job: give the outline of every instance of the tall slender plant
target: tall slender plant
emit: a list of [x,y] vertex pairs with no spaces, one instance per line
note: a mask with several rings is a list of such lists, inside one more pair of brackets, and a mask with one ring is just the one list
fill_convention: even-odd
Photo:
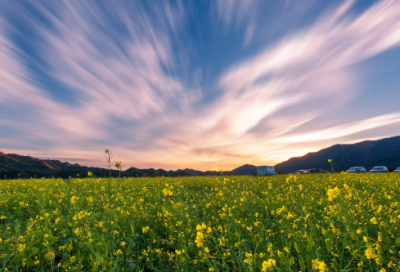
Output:
[[113,157],[112,153],[109,149],[105,149],[105,158],[107,163],[106,167],[107,166],[109,171],[108,182],[108,193],[109,211],[109,222],[110,232],[112,232],[112,227],[111,220],[112,222],[111,211],[111,163],[112,165],[111,161]]
[[334,172],[333,163],[332,163],[332,159],[328,159],[328,163],[330,163],[331,165],[331,170],[333,174]]
[[122,162],[117,162],[119,161],[115,162],[115,166],[117,169],[118,171],[119,169],[119,178],[121,176],[121,172],[124,165],[123,166]]

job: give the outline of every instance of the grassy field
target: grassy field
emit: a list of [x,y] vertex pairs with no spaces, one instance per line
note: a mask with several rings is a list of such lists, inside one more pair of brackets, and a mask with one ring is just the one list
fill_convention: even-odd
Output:
[[236,176],[222,177],[157,178],[106,179],[102,178],[74,179],[69,182],[57,179],[0,180],[0,271],[400,271],[400,175],[393,173],[383,174],[366,174],[282,175],[271,177]]

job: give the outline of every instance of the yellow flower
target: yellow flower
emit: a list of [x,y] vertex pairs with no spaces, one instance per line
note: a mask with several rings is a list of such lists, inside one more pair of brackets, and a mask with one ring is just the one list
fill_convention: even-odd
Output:
[[203,245],[204,239],[203,233],[200,231],[198,231],[197,234],[195,241],[195,242],[199,248],[200,247]]
[[364,242],[368,242],[368,239],[365,235],[363,238]]
[[209,253],[211,251],[207,248],[209,247],[205,247],[204,250],[207,252],[205,253]]
[[333,188],[335,189],[328,189],[328,192],[327,193],[329,201],[332,201],[333,202],[337,200],[338,196],[340,193],[340,189],[338,189],[338,187]]
[[369,259],[373,259],[375,257],[374,250],[371,248],[367,248],[365,252],[366,257]]
[[74,196],[72,196],[71,201],[72,206],[73,205],[77,203],[78,198]]
[[172,196],[173,194],[174,193],[170,190],[166,188],[164,189],[163,190],[163,194],[166,196],[170,196],[168,195]]
[[20,251],[20,252],[24,250],[26,245],[24,244],[20,244],[18,247],[18,251]]
[[150,228],[148,226],[143,228],[142,229],[143,233],[144,233],[148,232]]
[[94,175],[90,172],[88,172],[87,176],[90,177],[92,177]]
[[369,221],[374,224],[378,224],[378,222],[376,218],[374,217]]
[[319,261],[318,259],[316,260],[312,260],[312,267],[314,270],[318,270],[317,269],[322,272],[325,272],[327,270],[326,263],[325,265],[324,261]]
[[262,266],[262,272],[266,272],[270,267],[271,269],[271,267],[276,265],[276,260],[272,259],[268,259],[267,261],[263,261]]
[[332,159],[328,159],[328,162],[331,163],[332,161]]

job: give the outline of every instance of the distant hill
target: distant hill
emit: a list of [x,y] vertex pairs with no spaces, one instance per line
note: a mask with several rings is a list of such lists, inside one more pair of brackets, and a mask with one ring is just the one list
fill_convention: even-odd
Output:
[[256,174],[257,172],[257,166],[252,165],[248,164],[246,164],[244,165],[239,167],[232,170],[232,172],[238,175],[245,175]]
[[203,174],[203,171],[201,171],[197,170],[186,168],[183,170],[178,169],[177,171],[184,171],[192,175],[199,175]]
[[[39,177],[37,178],[46,177],[60,177],[65,178],[70,177],[86,177],[89,171],[98,177],[108,176],[108,169],[103,168],[82,166],[78,164],[71,164],[67,162],[62,162],[58,160],[43,160],[29,156],[25,156],[14,154],[6,154],[0,151],[0,178],[15,178],[22,177],[20,178]],[[173,171],[172,170],[168,171],[161,169],[156,170],[152,168],[148,169],[138,169],[133,167],[121,172],[121,176],[132,177],[140,177],[145,176],[149,177],[164,176],[189,176],[192,175],[183,170]],[[118,170],[112,170],[111,175],[115,177],[120,174]]]
[[78,164],[71,165],[67,162],[63,163],[58,160],[43,160],[31,157],[32,156],[26,156],[14,154],[6,154],[0,151],[0,170],[6,169],[9,170],[17,169],[20,170],[27,170],[50,171],[54,171],[62,169],[67,169],[71,167],[82,167]]
[[332,158],[333,165],[335,171],[344,171],[353,166],[362,166],[369,170],[374,166],[381,166],[379,165],[398,167],[400,166],[400,136],[373,141],[364,141],[359,143],[342,145],[338,144],[316,152],[312,152],[300,157],[296,157],[275,165],[275,170],[287,173],[302,169],[319,168],[327,170],[330,170],[331,167],[327,160]]
[[[26,156],[14,154],[6,154],[0,151],[0,178],[9,178],[50,177],[60,177],[65,178],[70,177],[87,177],[88,170],[98,177],[108,176],[108,169],[104,168],[82,166],[78,164],[71,164],[67,162],[62,162],[58,160],[43,160],[29,156]],[[149,168],[150,169],[141,169],[132,167],[124,171],[121,171],[121,176],[132,177],[153,177],[168,176],[172,177],[177,176],[206,175],[229,175],[233,173],[229,171],[200,171],[187,168],[183,170],[179,169],[175,171],[169,170]],[[111,171],[112,176],[118,176],[120,173],[116,169]]]

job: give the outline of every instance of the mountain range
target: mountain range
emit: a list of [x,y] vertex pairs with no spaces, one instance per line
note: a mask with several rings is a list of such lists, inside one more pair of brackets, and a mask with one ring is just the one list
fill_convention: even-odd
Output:
[[393,137],[374,141],[365,141],[353,144],[339,144],[320,150],[317,152],[312,152],[300,157],[296,157],[275,165],[275,170],[281,172],[288,173],[302,169],[306,170],[312,168],[319,168],[327,170],[331,170],[331,166],[328,162],[329,158],[332,160],[334,171],[345,171],[353,166],[363,166],[368,170],[375,166],[400,167],[400,136]]
[[[334,171],[344,171],[353,166],[363,166],[368,170],[374,166],[379,165],[398,167],[400,166],[400,136],[373,141],[365,141],[353,144],[338,144],[321,150],[317,152],[312,152],[300,157],[295,157],[276,165],[275,168],[278,173],[288,173],[302,169],[318,168],[330,170],[332,166],[327,162],[330,158],[333,162]],[[0,151],[0,178],[32,177],[63,177],[76,176],[85,177],[88,171],[92,172],[97,176],[108,176],[108,170],[103,168],[88,167],[57,160],[43,160],[29,156],[13,154],[6,154]],[[180,176],[203,175],[220,175],[222,171],[201,171],[187,168],[174,171],[167,171],[163,169],[140,169],[132,167],[124,171],[113,170],[111,175],[116,176],[120,175],[130,177],[153,176]],[[222,174],[246,175],[257,173],[257,166],[246,164],[230,171],[223,171]]]

